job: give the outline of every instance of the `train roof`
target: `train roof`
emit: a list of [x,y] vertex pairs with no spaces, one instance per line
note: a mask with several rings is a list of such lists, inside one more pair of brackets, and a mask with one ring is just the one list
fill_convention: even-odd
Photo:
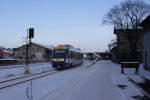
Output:
[[69,49],[69,51],[80,52],[82,51],[78,48],[74,48],[73,46],[69,45],[59,45],[53,48],[56,49]]

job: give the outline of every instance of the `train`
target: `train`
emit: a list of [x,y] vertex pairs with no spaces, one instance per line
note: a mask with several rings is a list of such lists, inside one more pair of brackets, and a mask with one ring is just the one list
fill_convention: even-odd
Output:
[[52,67],[58,70],[70,68],[76,66],[82,65],[83,61],[83,54],[80,49],[76,48],[72,47],[74,46],[68,45],[59,45],[53,48],[52,59]]

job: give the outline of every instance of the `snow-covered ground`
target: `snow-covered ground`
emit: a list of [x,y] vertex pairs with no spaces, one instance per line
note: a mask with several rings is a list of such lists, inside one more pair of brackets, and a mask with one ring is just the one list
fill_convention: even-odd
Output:
[[41,78],[31,81],[20,84],[3,89],[0,90],[0,98],[3,100],[136,100],[131,97],[139,95],[143,96],[143,95],[128,79],[126,75],[120,73],[120,65],[115,64],[110,61],[100,61],[93,65],[86,67],[92,62],[86,62],[81,66],[70,69],[61,71],[57,73]]
[[[0,66],[1,70],[0,68],[0,81],[6,79],[11,78],[24,74],[24,67],[22,67],[26,65],[13,65],[11,66]],[[37,73],[48,70],[52,70],[53,69],[51,65],[51,63],[40,63],[36,64],[30,64],[29,67],[31,73]]]
[[150,71],[146,71],[143,67],[143,65],[142,63],[139,69],[139,74],[144,77],[150,80]]

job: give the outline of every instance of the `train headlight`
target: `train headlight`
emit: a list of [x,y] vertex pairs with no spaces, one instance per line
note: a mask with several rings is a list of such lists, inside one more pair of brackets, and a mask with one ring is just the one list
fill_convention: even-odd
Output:
[[63,59],[53,59],[53,61],[56,61],[61,62],[65,60]]

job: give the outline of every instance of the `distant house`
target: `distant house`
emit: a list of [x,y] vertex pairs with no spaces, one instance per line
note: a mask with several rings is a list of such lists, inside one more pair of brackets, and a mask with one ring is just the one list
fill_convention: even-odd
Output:
[[117,57],[117,42],[116,41],[114,42],[109,44],[108,46],[110,54],[110,59],[114,62],[118,62]]
[[97,59],[101,60],[102,59],[100,55],[95,52],[87,52],[89,53],[84,53],[83,55],[85,59],[92,60],[99,60]]
[[[52,50],[52,48],[54,47],[45,45],[34,43],[32,42],[30,46],[29,45],[28,53],[28,57],[30,62],[37,62],[46,61],[50,61],[51,60]],[[14,57],[20,59],[21,61],[25,62],[26,56],[26,49],[27,45],[24,45],[19,47],[14,49]]]
[[0,59],[4,58],[4,55],[3,57],[4,53],[0,48]]
[[6,49],[0,49],[0,59],[12,58],[13,56],[12,52]]
[[107,52],[94,52],[97,54],[102,58],[100,59],[106,60],[110,60],[110,55],[111,57],[110,53],[106,51]]
[[[126,35],[127,34],[132,34],[134,32],[133,29],[122,29],[124,30],[120,29],[114,29],[114,34],[116,34],[117,38],[117,47],[115,48],[117,53],[116,54],[118,62],[123,61],[129,61],[131,57],[130,56],[130,52],[129,41]],[[143,49],[143,29],[138,29],[138,31],[137,31],[140,36],[139,37],[137,44],[134,45],[137,45],[138,48],[137,49],[138,55],[139,53],[139,60],[142,61],[142,52],[141,52]]]
[[83,54],[85,59],[91,60],[95,59],[93,57],[93,53],[85,53]]
[[150,70],[150,14],[145,20],[144,19],[140,25],[143,27],[144,31],[144,65],[146,69]]
[[110,49],[110,59],[114,62],[118,63],[117,52],[117,46],[116,46]]

